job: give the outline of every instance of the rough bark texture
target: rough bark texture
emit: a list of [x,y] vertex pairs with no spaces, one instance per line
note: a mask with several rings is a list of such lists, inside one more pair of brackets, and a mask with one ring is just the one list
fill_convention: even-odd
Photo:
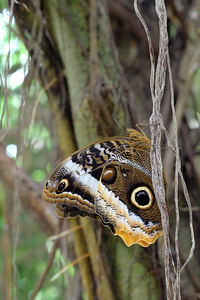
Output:
[[[151,111],[149,80],[150,68],[147,43],[143,30],[136,17],[132,15],[132,7],[129,1],[108,0],[110,1],[91,0],[86,2],[76,0],[40,1],[31,1],[19,1],[14,4],[14,15],[20,34],[31,57],[30,69],[23,87],[24,95],[36,73],[40,81],[46,92],[54,118],[53,122],[61,158],[65,158],[79,148],[102,137],[120,134],[120,129],[113,121],[114,117],[122,127],[135,127],[136,123],[146,124]],[[83,229],[74,232],[72,243],[67,244],[69,253],[75,251],[72,256],[80,257],[90,251],[90,257],[80,262],[81,286],[74,284],[72,292],[80,289],[80,295],[84,291],[87,299],[165,299],[163,273],[158,250],[162,248],[161,241],[147,249],[143,249],[138,245],[128,248],[120,241],[98,223],[84,218],[68,220],[71,227],[81,224]],[[176,31],[170,41],[172,63],[175,76],[175,92],[177,104],[178,128],[181,135],[183,168],[190,190],[193,205],[199,208],[200,183],[200,172],[195,162],[194,151],[198,154],[199,130],[190,130],[186,119],[185,108],[193,74],[188,71],[186,62],[191,61],[191,71],[199,58],[199,43],[190,41],[186,17],[195,35],[198,26],[189,16],[189,6],[200,13],[199,3],[194,1],[184,1],[184,10],[179,10],[173,0],[168,3],[170,20]],[[4,185],[14,194],[16,189],[15,178],[20,182],[18,194],[27,213],[31,213],[48,235],[57,232],[59,221],[52,208],[41,200],[42,189],[41,185],[34,183],[24,171],[16,166],[15,162],[6,155],[4,147],[0,146],[0,178]],[[184,280],[188,285],[182,284],[182,292],[186,299],[199,293],[198,272],[200,243],[197,242],[196,257],[184,272]],[[141,9],[151,27],[154,50],[157,55],[158,45],[157,20],[153,5],[144,0]],[[173,159],[170,150],[166,149],[166,172],[169,179],[169,199],[173,197]],[[164,124],[171,130],[170,100],[168,89],[164,95],[162,106]],[[179,234],[185,242],[180,254],[183,263],[189,247],[187,240],[189,235],[187,228]],[[199,228],[199,209],[194,214],[196,239],[200,241]],[[121,61],[119,59],[115,44],[117,44]],[[173,220],[173,208],[170,216]],[[172,224],[172,236],[174,228]],[[183,222],[185,228],[187,223]]]
[[[129,104],[133,99],[129,91],[128,84],[121,69],[111,30],[107,11],[103,2],[99,1],[91,1],[86,9],[80,1],[73,1],[68,2],[60,1],[42,1],[42,6],[32,1],[26,3],[28,11],[24,5],[14,5],[14,15],[23,39],[35,65],[41,64],[40,78],[44,88],[52,78],[56,78],[54,84],[47,91],[55,119],[56,130],[58,137],[63,137],[57,141],[64,158],[76,149],[76,144],[80,147],[104,136],[115,135],[117,131],[117,126],[109,120],[114,116],[121,125],[127,127],[130,123]],[[128,257],[135,248],[129,249],[122,245],[122,241],[115,239],[110,234],[108,238],[99,240],[93,222],[87,218],[81,218],[80,221],[76,219],[69,220],[71,226],[75,226],[80,222],[83,228],[74,234],[74,246],[77,258],[90,251],[90,257],[79,264],[83,286],[88,299],[123,299],[134,296],[143,299],[150,289],[155,291],[150,299],[156,299],[157,290],[154,275],[146,271],[152,263],[141,247],[136,246],[138,258],[145,255],[147,263],[138,262],[128,272],[124,267],[125,261],[128,267],[130,261],[123,258]],[[134,277],[134,282],[147,281],[148,285],[142,283],[139,290],[136,284],[126,289],[127,282],[131,282]],[[30,197],[26,194],[31,210],[35,211]],[[37,48],[33,49],[30,45],[37,41]],[[110,245],[114,239],[114,250]],[[95,16],[96,12],[96,18],[90,18],[90,14]],[[94,28],[92,24],[96,24],[96,33]],[[57,223],[56,214],[54,217]],[[33,33],[33,23],[35,29]],[[100,118],[96,113],[100,114]]]

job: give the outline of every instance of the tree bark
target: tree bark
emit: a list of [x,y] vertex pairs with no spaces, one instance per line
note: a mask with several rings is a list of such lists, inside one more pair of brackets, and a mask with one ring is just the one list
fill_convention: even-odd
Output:
[[[146,37],[137,20],[132,18],[132,12],[128,1],[108,0],[109,12],[105,1],[96,0],[84,1],[73,0],[33,1],[21,0],[14,3],[14,16],[21,36],[31,57],[28,73],[23,84],[23,97],[28,101],[28,91],[33,79],[38,77],[48,98],[54,120],[52,120],[60,155],[59,160],[66,158],[78,149],[105,136],[121,135],[121,130],[114,121],[114,117],[123,128],[130,127],[134,128],[137,122],[146,123],[146,116],[150,114],[151,106],[149,88],[149,62]],[[87,299],[158,299],[164,299],[165,290],[162,278],[163,274],[158,252],[162,247],[160,238],[157,244],[145,249],[137,245],[127,248],[119,238],[113,237],[109,230],[97,222],[87,218],[77,218],[68,220],[71,227],[81,224],[82,228],[73,233],[73,247],[67,243],[68,252],[75,250],[75,254],[77,258],[89,252],[91,256],[79,262],[79,267],[82,284],[79,288],[84,291]],[[184,67],[184,74],[179,71],[184,80],[177,89],[177,83],[181,80],[179,76],[175,82],[175,91],[178,95],[177,100],[177,111],[181,116],[179,124],[183,142],[183,167],[190,184],[190,192],[193,198],[194,207],[199,207],[199,173],[194,154],[198,149],[199,130],[193,131],[188,134],[190,130],[187,126],[185,109],[179,110],[184,95],[184,108],[187,103],[194,74],[187,78],[188,70],[187,65],[180,62],[191,45],[187,42],[188,36],[198,32],[196,26],[189,35],[187,22],[191,25],[193,21],[189,18],[189,4],[184,0],[184,11],[177,10],[175,0],[168,3],[170,10],[170,27],[175,19],[172,29],[177,31],[176,35],[177,39],[171,40],[171,51],[174,73],[178,73],[180,66]],[[24,170],[17,167],[15,161],[7,156],[4,147],[0,145],[0,177],[4,187],[14,195],[17,188],[20,200],[27,213],[35,218],[47,235],[56,234],[58,227],[59,221],[52,207],[43,202],[41,197],[42,191],[42,185],[34,182]],[[157,35],[157,20],[154,16],[153,5],[147,7],[143,5],[142,10],[150,24],[155,52],[159,49],[156,42]],[[185,277],[194,290],[200,292],[195,267],[199,261],[198,250],[192,267],[186,269],[189,275]],[[138,98],[133,95],[121,66],[113,37],[114,31],[116,40],[124,52],[123,61],[124,69]],[[170,102],[167,92],[163,101],[164,122],[168,128],[170,121]],[[166,165],[167,174],[171,174],[173,167],[173,160],[166,147]],[[199,241],[199,211],[195,210],[195,217],[196,235]],[[173,181],[169,175],[169,197],[171,202],[173,191]],[[189,247],[185,242],[184,250],[181,254],[183,262]],[[186,242],[188,235],[183,229],[181,236]],[[194,65],[197,66],[198,57],[193,55]],[[192,54],[196,53],[196,45],[192,40],[193,49]],[[111,30],[109,13],[112,19],[113,31]],[[143,76],[136,80],[137,74],[141,72]],[[185,147],[184,141],[188,141],[189,147]],[[193,60],[191,60],[191,70],[193,65]],[[172,208],[171,217],[174,218]],[[185,284],[184,290],[188,291]],[[183,121],[185,128],[183,132]]]
[[[125,77],[120,66],[117,52],[112,35],[107,9],[104,2],[91,0],[86,8],[81,1],[43,1],[42,3],[33,1],[23,1],[23,5],[19,3],[14,5],[14,15],[22,38],[32,58],[32,66],[40,65],[39,77],[43,86],[47,87],[48,83],[54,78],[54,84],[45,90],[50,101],[58,138],[58,143],[64,159],[78,148],[86,145],[102,137],[118,134],[120,130],[112,120],[113,116],[122,127],[135,126],[131,121],[133,115],[130,108],[134,100]],[[87,218],[68,220],[72,227],[80,223],[83,229],[74,233],[74,247],[78,258],[89,251],[90,257],[79,264],[83,286],[88,299],[131,299],[132,297],[154,299],[158,298],[155,275],[152,271],[152,263],[149,255],[151,251],[145,250],[138,246],[127,248],[122,241],[108,233],[107,229],[103,229],[102,238],[96,223]],[[19,188],[21,201],[28,211],[34,211],[34,214],[48,234],[52,234],[58,225],[58,220],[49,206],[42,202],[41,198],[42,188],[31,180],[21,169],[23,188]],[[14,190],[14,186],[8,179],[14,177],[18,169],[10,158],[6,158],[2,163],[1,179]]]

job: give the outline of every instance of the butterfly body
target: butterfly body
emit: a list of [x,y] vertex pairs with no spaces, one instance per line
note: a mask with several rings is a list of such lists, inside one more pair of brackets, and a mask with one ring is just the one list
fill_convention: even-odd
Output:
[[[161,215],[154,194],[151,174],[150,151],[151,144],[147,137],[143,134],[128,128],[126,137],[117,137],[105,138],[82,149],[76,152],[70,157],[63,161],[54,171],[50,177],[43,191],[43,198],[47,203],[56,203],[56,212],[58,216],[64,218],[79,216],[89,216],[93,218],[100,218],[104,224],[108,225],[113,233],[120,236],[128,246],[137,243],[146,247],[153,243],[162,233]],[[163,173],[165,188],[167,184]]]

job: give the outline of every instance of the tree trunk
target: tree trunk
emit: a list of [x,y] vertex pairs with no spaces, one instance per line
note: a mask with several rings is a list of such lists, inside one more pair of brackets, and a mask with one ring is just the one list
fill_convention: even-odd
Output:
[[[58,149],[59,157],[55,157],[54,153],[50,159],[52,168],[56,166],[58,161],[64,159],[77,150],[104,137],[124,134],[121,129],[129,127],[135,128],[137,123],[146,124],[151,108],[149,81],[150,67],[146,37],[138,21],[132,15],[130,2],[114,0],[97,0],[81,1],[77,0],[27,1],[9,1],[20,35],[30,55],[30,61],[29,70],[24,82],[22,93],[26,103],[29,101],[29,89],[33,80],[40,83],[47,96],[53,118],[51,125],[56,136],[54,149]],[[138,245],[127,247],[120,238],[112,235],[108,228],[104,227],[99,221],[79,217],[61,221],[63,227],[74,228],[81,224],[81,229],[73,231],[73,238],[66,237],[66,248],[59,242],[60,249],[66,256],[72,260],[86,255],[87,257],[80,260],[76,269],[78,276],[67,278],[66,299],[110,299],[165,299],[165,289],[163,275],[162,261],[160,254],[162,247],[162,238],[148,248],[143,248]],[[13,195],[16,191],[16,183],[20,183],[17,188],[21,202],[27,213],[32,215],[47,235],[56,234],[60,228],[60,222],[53,209],[42,200],[42,186],[31,179],[28,174],[6,155],[5,148],[0,144],[0,178],[3,183]],[[179,25],[175,24],[179,42],[172,43],[173,69],[176,75],[180,64],[186,47],[187,29],[183,16],[176,7],[174,1],[170,1],[169,6],[172,20],[181,24],[181,34],[179,35]],[[184,148],[185,153],[185,172],[189,179],[194,206],[198,208],[199,183],[198,170],[194,162],[194,155],[189,155],[195,151],[188,146]],[[197,254],[192,268],[187,266],[184,278],[189,284],[182,287],[187,294],[188,287],[194,292],[200,292],[195,266],[200,262]],[[142,9],[151,26],[154,49],[157,55],[158,49],[157,42],[157,20],[152,4],[145,7],[143,0]],[[187,71],[183,75],[186,89],[183,105],[180,112],[180,125],[183,142],[190,136],[188,144],[192,146],[192,136],[183,132],[183,115],[193,74],[186,86]],[[173,182],[171,174],[173,167],[173,160],[167,147],[166,152],[166,168],[170,185],[169,189],[170,201],[173,193]],[[167,91],[163,103],[164,121],[168,128],[170,121],[170,98]],[[199,240],[199,213],[197,209],[195,216],[196,235]],[[184,263],[189,247],[186,243],[181,258]],[[115,41],[120,49],[124,69],[122,69]],[[185,241],[188,236],[188,231],[184,237],[186,230],[181,233]],[[198,43],[194,45],[192,53],[196,53]],[[191,51],[187,50],[185,56],[190,58]],[[135,79],[140,71],[143,75],[137,80]],[[178,103],[182,95],[179,91]],[[185,16],[188,9],[185,3]],[[23,140],[23,136],[20,131],[19,137]],[[178,93],[177,84],[174,91]],[[189,169],[187,158],[191,164]],[[173,209],[171,215],[174,221]],[[196,187],[193,192],[194,181]],[[18,179],[16,175],[20,174]]]
[[[122,127],[133,126],[130,122],[132,118],[129,109],[134,100],[129,90],[128,84],[120,66],[117,53],[112,34],[107,9],[104,2],[91,0],[86,8],[80,1],[42,1],[42,7],[36,2],[23,2],[23,6],[18,4],[14,6],[14,15],[23,39],[34,62],[41,65],[40,76],[41,82],[45,86],[53,79],[55,79],[51,88],[46,90],[53,111],[59,146],[62,152],[63,159],[71,154],[77,147],[82,147],[104,136],[116,135],[121,130],[112,118],[115,118]],[[70,226],[82,225],[82,229],[74,234],[74,245],[77,257],[89,252],[91,256],[79,263],[83,287],[88,299],[129,299],[135,297],[139,299],[158,299],[158,290],[155,275],[152,271],[152,265],[148,250],[145,250],[138,246],[127,248],[119,238],[112,237],[108,229],[103,229],[101,237],[101,224],[96,224],[88,218],[69,219]],[[37,48],[31,51],[29,42],[33,43],[37,41]],[[27,41],[26,33],[27,28],[31,36]],[[33,35],[32,26],[34,22],[36,30]]]

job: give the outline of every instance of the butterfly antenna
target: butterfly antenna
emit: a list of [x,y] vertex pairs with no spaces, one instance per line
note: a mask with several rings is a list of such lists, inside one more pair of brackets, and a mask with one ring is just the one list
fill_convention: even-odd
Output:
[[120,129],[124,132],[125,132],[125,131],[119,122],[114,118],[113,119],[114,121]]

